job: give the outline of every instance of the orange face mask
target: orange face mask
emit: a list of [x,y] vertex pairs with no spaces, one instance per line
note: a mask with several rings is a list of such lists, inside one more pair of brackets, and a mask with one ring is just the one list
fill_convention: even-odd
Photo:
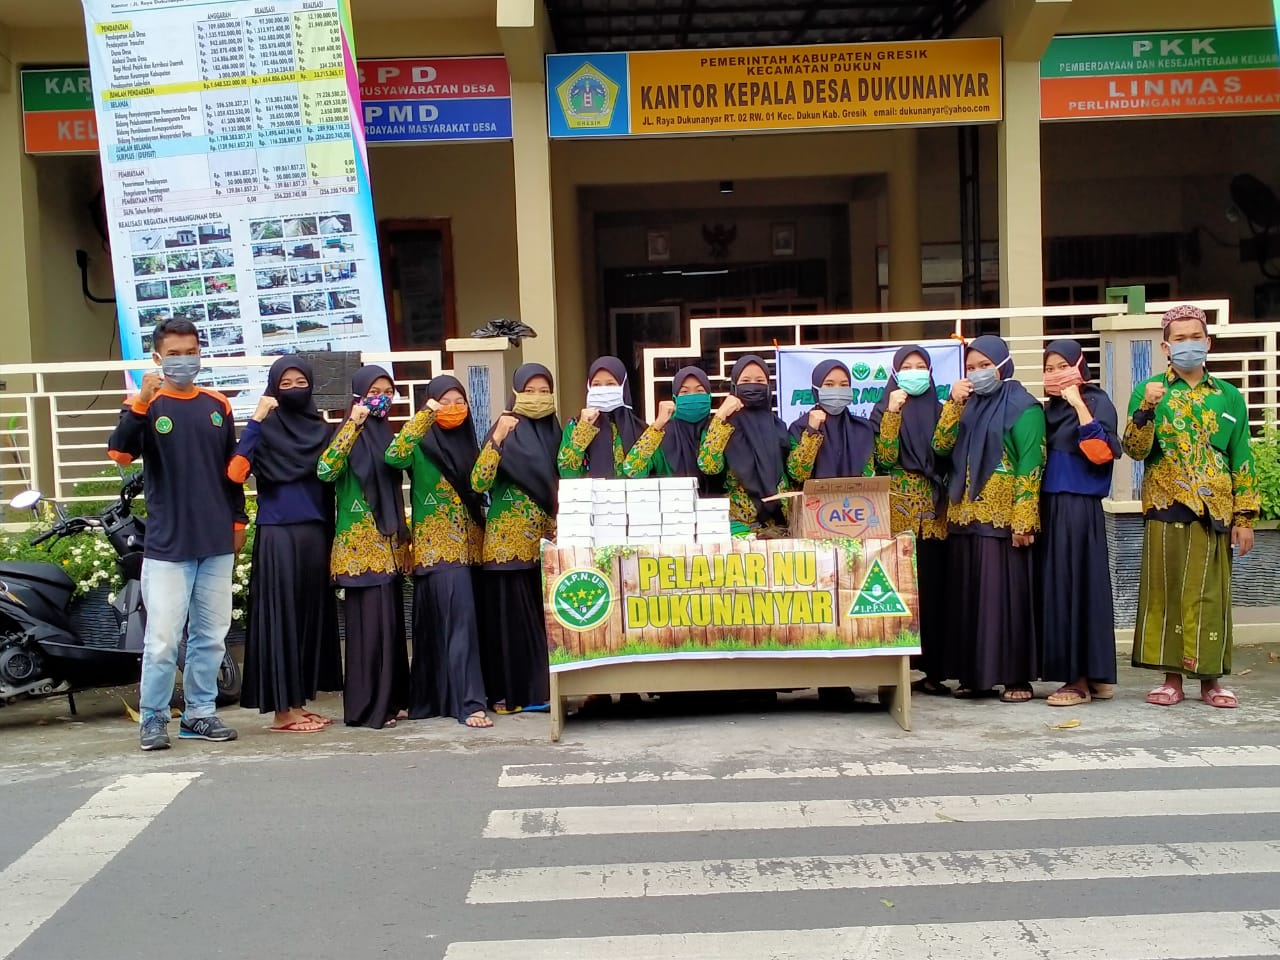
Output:
[[436,416],[436,422],[444,429],[453,429],[461,425],[467,418],[469,411],[468,406],[464,403],[441,407]]

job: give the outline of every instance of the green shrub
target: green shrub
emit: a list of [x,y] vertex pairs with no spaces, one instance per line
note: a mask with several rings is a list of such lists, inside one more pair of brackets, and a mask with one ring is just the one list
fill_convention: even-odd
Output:
[[1259,437],[1254,438],[1251,445],[1255,463],[1255,470],[1261,501],[1261,520],[1280,520],[1280,426],[1273,422],[1266,426]]

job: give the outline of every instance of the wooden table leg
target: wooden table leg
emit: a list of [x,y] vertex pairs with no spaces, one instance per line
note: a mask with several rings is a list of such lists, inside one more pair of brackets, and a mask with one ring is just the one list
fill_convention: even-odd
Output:
[[902,729],[910,732],[911,726],[910,705],[911,699],[910,658],[902,655],[899,659],[898,670],[898,681],[894,689],[890,709],[892,715]]
[[551,729],[551,742],[559,742],[565,721],[564,700],[560,694],[559,675],[553,672],[550,676],[550,691],[549,710]]

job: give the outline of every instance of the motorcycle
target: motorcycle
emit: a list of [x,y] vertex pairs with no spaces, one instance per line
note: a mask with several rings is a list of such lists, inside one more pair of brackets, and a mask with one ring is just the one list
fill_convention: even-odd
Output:
[[[133,501],[142,491],[142,476],[139,472],[123,482],[118,498],[96,516],[68,516],[60,505],[54,504],[56,519],[52,527],[35,538],[31,544],[92,532],[105,536],[115,552],[123,586],[109,604],[116,623],[104,631],[76,630],[73,614],[74,581],[55,563],[0,560],[0,707],[19,699],[66,695],[73,715],[76,711],[74,693],[89,689],[133,685],[139,682],[146,620],[141,591],[145,520],[132,512]],[[228,650],[223,659],[217,679],[218,705],[238,702],[242,680],[239,666]],[[8,506],[18,511],[35,510],[44,498],[33,489],[13,497]],[[185,663],[186,634],[184,629],[178,660],[179,671]]]

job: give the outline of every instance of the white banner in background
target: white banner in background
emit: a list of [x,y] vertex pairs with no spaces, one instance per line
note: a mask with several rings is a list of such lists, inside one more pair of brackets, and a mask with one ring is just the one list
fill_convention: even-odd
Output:
[[[206,356],[234,357],[304,351],[387,350],[388,334],[347,0],[83,0],[124,359],[146,358],[151,352],[150,331],[159,320],[178,316],[196,323]],[[222,365],[203,372],[198,382],[221,389],[242,390],[261,386],[266,370]]]
[[[854,396],[851,409],[857,415],[868,416],[881,395],[891,370],[892,360],[898,346],[880,347],[801,348],[797,347],[778,347],[776,374],[779,414],[780,418],[789,425],[810,409],[817,402],[811,382],[812,370],[822,361],[832,359],[842,362],[850,369]],[[925,341],[920,344],[929,353],[934,380],[941,400],[949,395],[950,385],[964,377],[963,348],[957,340]]]

